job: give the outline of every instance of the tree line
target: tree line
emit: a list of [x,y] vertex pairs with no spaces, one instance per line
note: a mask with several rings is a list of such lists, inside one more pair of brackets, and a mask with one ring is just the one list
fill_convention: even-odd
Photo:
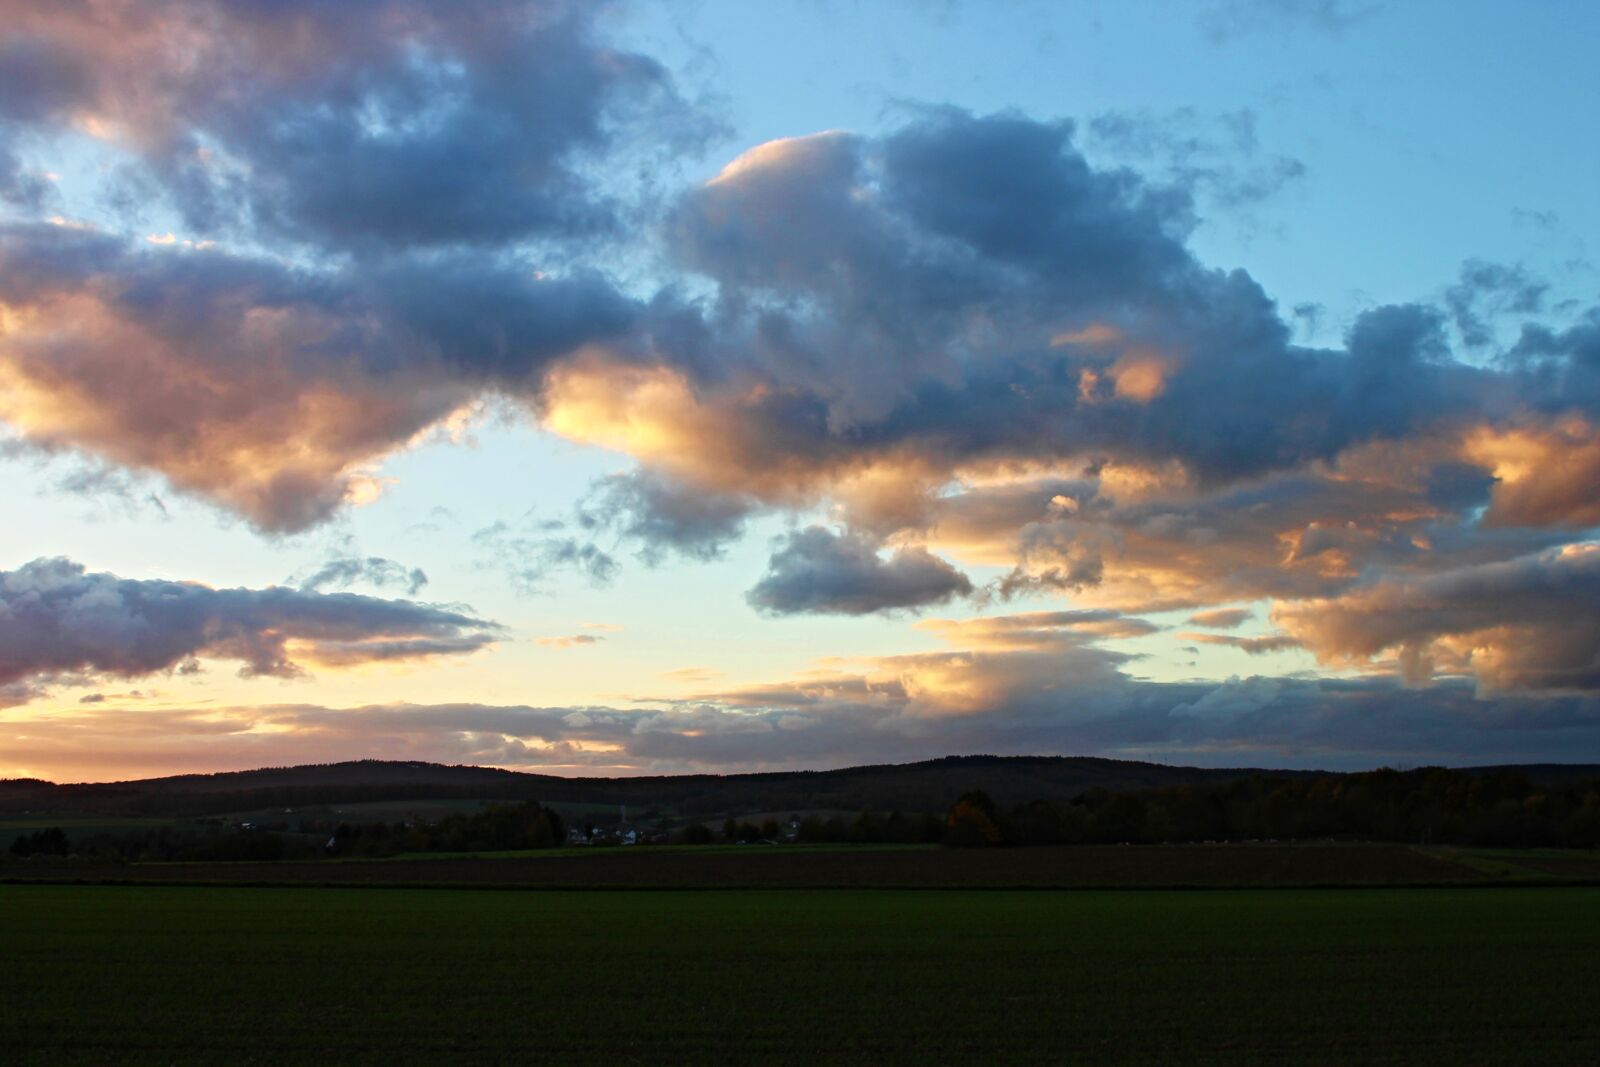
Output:
[[140,828],[114,834],[101,831],[72,841],[59,827],[21,834],[11,845],[8,853],[18,858],[71,855],[113,861],[256,861],[303,860],[342,855],[386,856],[409,852],[453,852],[508,851],[554,847],[566,841],[566,826],[558,812],[533,800],[519,803],[491,805],[477,812],[453,814],[434,822],[357,823],[301,819],[292,831],[286,823],[240,826],[213,819],[191,827]]
[[1087,790],[1065,803],[1039,799],[1003,809],[980,790],[964,794],[946,813],[943,841],[957,846],[1193,842],[1257,840],[1339,839],[1500,847],[1600,847],[1600,779],[1559,785],[1537,785],[1520,772],[1472,773],[1439,768],[1405,771],[1389,769],[1333,776],[1252,776],[1222,783],[1201,783],[1132,791]]
[[474,813],[454,813],[436,822],[396,823],[338,823],[323,848],[330,854],[385,855],[413,852],[464,852],[515,851],[556,847],[564,843],[568,834],[564,821],[557,811],[532,800],[513,804],[494,804]]

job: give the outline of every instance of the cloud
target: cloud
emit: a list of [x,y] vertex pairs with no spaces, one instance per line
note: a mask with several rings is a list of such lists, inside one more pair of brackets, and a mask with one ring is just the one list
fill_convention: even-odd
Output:
[[[1194,219],[1191,188],[1092,164],[1077,146],[1073,124],[932,108],[879,139],[835,130],[749,149],[671,209],[664,238],[676,263],[714,286],[714,299],[699,307],[654,305],[643,317],[645,340],[597,344],[550,367],[537,403],[544,426],[558,434],[632,455],[640,477],[671,484],[673,508],[718,532],[694,543],[720,546],[746,512],[828,509],[851,537],[1010,570],[992,591],[1003,598],[1069,592],[1093,607],[1151,610],[1331,596],[1382,575],[1444,571],[1558,545],[1592,522],[1590,455],[1600,417],[1600,369],[1591,314],[1562,332],[1530,322],[1500,359],[1459,358],[1451,343],[1468,314],[1539,315],[1541,289],[1520,274],[1469,263],[1451,301],[1372,307],[1355,318],[1341,348],[1306,348],[1251,276],[1203,266],[1186,244]],[[831,569],[870,605],[876,568]],[[677,525],[634,527],[669,550],[685,536]],[[821,602],[851,603],[841,588]]]
[[1550,288],[1549,284],[1533,276],[1518,264],[1512,266],[1470,259],[1462,268],[1459,281],[1446,292],[1445,301],[1464,344],[1476,348],[1488,345],[1494,340],[1493,327],[1495,319],[1508,315],[1529,316],[1542,311]]
[[1109,112],[1093,117],[1085,126],[1085,142],[1124,163],[1138,163],[1146,179],[1156,178],[1182,187],[1215,208],[1234,211],[1247,210],[1273,198],[1306,175],[1304,163],[1282,155],[1260,160],[1256,113],[1249,108],[1208,118],[1187,107],[1163,113],[1149,111]]
[[1517,695],[1485,703],[1468,686],[1451,683],[1416,692],[1379,679],[1347,681],[1255,677],[1203,683],[1140,682],[1114,676],[1042,695],[1011,692],[998,702],[965,714],[926,715],[916,691],[888,681],[783,689],[765,704],[751,695],[643,708],[388,704],[341,708],[306,705],[132,709],[113,702],[53,711],[45,718],[0,720],[0,775],[25,770],[61,780],[94,779],[370,758],[430,760],[572,774],[714,772],[836,767],[931,758],[956,753],[1095,755],[1201,765],[1357,769],[1418,762],[1464,765],[1511,762],[1561,762],[1600,743],[1600,705],[1593,697]]
[[551,637],[540,637],[535,639],[535,643],[543,647],[564,649],[594,645],[604,640],[604,636],[588,633],[574,635]]
[[703,667],[688,667],[662,672],[659,677],[676,682],[687,683],[702,683],[711,681],[722,676],[722,672],[714,669]]
[[[1153,631],[1147,622],[1100,609],[926,621],[920,625],[951,644],[950,651],[829,661],[792,679],[665,699],[640,697],[635,708],[392,704],[340,709],[301,705],[195,709],[124,706],[124,698],[0,722],[0,750],[11,767],[63,777],[101,777],[361,758],[424,759],[589,774],[743,771],[911,760],[955,753],[1096,755],[1206,765],[1359,768],[1406,762],[1465,763],[1559,761],[1600,741],[1600,700],[1593,694],[1504,693],[1487,700],[1469,685],[1448,680],[1425,690],[1407,690],[1386,679],[1236,678],[1221,682],[1152,682],[1131,677],[1123,668],[1134,659],[1097,642]],[[673,671],[673,681],[702,681],[703,671]]]
[[503,571],[515,589],[527,594],[544,592],[553,573],[569,570],[579,573],[592,585],[603,586],[611,582],[620,568],[616,559],[592,541],[562,533],[566,524],[559,520],[540,520],[515,526],[501,520],[472,534],[472,543],[488,554],[483,565]]
[[301,530],[381,491],[374,465],[490,389],[517,390],[552,359],[589,339],[626,329],[631,306],[595,276],[536,279],[524,265],[493,257],[412,259],[377,270],[295,268],[271,258],[127,244],[110,235],[38,223],[0,226],[0,301],[7,323],[0,350],[0,418],[36,449],[86,451],[118,465],[160,473],[175,489],[219,503],[268,533]]
[[[1438,301],[1370,307],[1328,348],[1296,343],[1301,313],[1284,314],[1250,274],[1201,263],[1190,240],[1206,203],[1252,201],[1295,175],[1258,146],[1253,116],[1104,116],[1087,124],[924,106],[879,135],[833,130],[754,145],[696,187],[645,194],[632,174],[706,130],[658,63],[608,44],[593,4],[299,0],[273,8],[199,0],[169,5],[11,5],[0,55],[0,186],[36,176],[40,150],[73,149],[104,173],[127,234],[40,218],[40,202],[5,191],[21,220],[0,226],[0,420],[25,448],[155,476],[274,535],[306,530],[383,493],[385,459],[496,404],[534,417],[552,434],[626,454],[635,466],[599,481],[567,525],[489,527],[477,542],[524,589],[561,567],[609,582],[626,548],[648,561],[719,558],[756,515],[839,524],[791,534],[747,595],[762,611],[868,613],[948,602],[1071,595],[1077,608],[1122,614],[1272,601],[1285,613],[1415,585],[1578,543],[1598,519],[1591,489],[1600,471],[1600,312],[1560,305],[1522,268],[1471,261]],[[1341,28],[1360,14],[1347,4],[1225,4],[1219,26],[1291,21]],[[403,577],[372,560],[342,562],[314,587]],[[1004,575],[979,592],[963,570],[981,565]],[[1105,165],[1090,153],[1099,145],[1140,167]]]
[[54,193],[54,186],[47,178],[28,169],[17,155],[7,146],[3,133],[0,131],[0,202],[27,209],[39,210]]
[[1383,2],[1358,2],[1354,0],[1216,0],[1196,17],[1198,26],[1214,44],[1223,44],[1256,32],[1284,32],[1302,28],[1330,35],[1339,35],[1382,10]]
[[1147,182],[1130,170],[1094,168],[1074,146],[1072,125],[933,109],[880,140],[834,132],[760,145],[680,200],[667,219],[667,247],[679,265],[716,285],[716,300],[693,329],[652,309],[646,347],[599,345],[550,369],[539,403],[544,425],[559,435],[624,451],[687,490],[787,509],[836,497],[881,535],[886,513],[908,527],[953,479],[983,465],[1178,467],[1196,488],[1210,490],[1337,460],[1352,449],[1494,421],[1556,393],[1532,377],[1452,359],[1442,311],[1421,304],[1373,308],[1356,320],[1343,350],[1301,348],[1258,284],[1245,273],[1210,270],[1185,246],[1193,211],[1184,189]]
[[88,570],[66,559],[40,559],[0,574],[0,686],[45,686],[99,677],[136,678],[163,672],[196,670],[200,659],[235,660],[242,676],[292,676],[302,672],[301,663],[331,667],[472,653],[491,645],[499,639],[499,626],[450,608],[347,594],[321,594],[276,587],[261,589],[216,589],[194,583],[128,579]]
[[359,582],[382,588],[393,586],[402,588],[407,596],[415,596],[428,582],[428,575],[420,568],[408,568],[394,560],[382,557],[347,555],[337,555],[324,562],[315,571],[298,582],[298,588],[305,592],[319,592],[328,587],[346,588]]
[[850,532],[837,533],[815,525],[784,536],[770,559],[768,573],[746,595],[750,605],[770,614],[827,613],[856,615],[924,607],[974,592],[968,577],[922,548],[897,549],[886,559],[879,555],[879,544]]
[[917,628],[929,631],[960,647],[1042,651],[1088,644],[1099,640],[1141,637],[1160,632],[1160,628],[1146,620],[1103,610],[1074,610],[1037,612],[974,618],[960,621],[944,619],[925,620],[916,624]]
[[1483,524],[1492,527],[1542,527],[1561,526],[1580,529],[1600,524],[1600,500],[1593,488],[1600,483],[1600,424],[1575,415],[1564,418],[1504,427],[1483,427],[1470,434],[1464,442],[1464,454],[1494,475],[1495,483]]
[[1389,578],[1353,589],[1341,596],[1279,605],[1272,619],[1329,665],[1367,664],[1383,652],[1395,651],[1403,674],[1413,683],[1426,682],[1436,670],[1474,676],[1485,690],[1537,690],[1590,692],[1600,689],[1600,544],[1584,542],[1504,562],[1486,563],[1414,579]]
[[[710,126],[680,99],[660,64],[606,44],[591,4],[563,1],[470,0],[443,8],[417,0],[295,1],[265,9],[221,0],[183,0],[174,4],[0,5],[0,197],[39,210],[31,153],[87,152],[112,183],[94,193],[138,213],[163,212],[161,245],[80,226],[9,223],[0,235],[0,417],[38,450],[85,452],[115,465],[160,473],[178,490],[222,506],[268,534],[301,531],[383,491],[377,464],[488,394],[525,394],[552,358],[628,329],[637,308],[587,264],[618,239],[635,194],[614,163],[616,152],[641,165],[656,150],[691,148]],[[172,237],[171,215],[189,237]]]
[[660,475],[642,470],[603,477],[596,481],[578,508],[578,522],[583,528],[597,532],[606,531],[639,544],[641,558],[650,565],[660,564],[667,551],[683,558],[705,561],[719,557],[728,544],[743,534],[743,525],[752,505],[737,497],[697,492]]
[[1178,639],[1203,644],[1234,648],[1252,655],[1259,655],[1305,647],[1299,639],[1283,635],[1271,635],[1251,637],[1205,633],[1181,632],[1176,635]]
[[8,31],[0,56],[0,119],[45,138],[89,138],[133,163],[135,191],[161,199],[196,233],[255,232],[334,250],[503,245],[534,237],[587,236],[616,227],[619,207],[590,172],[625,128],[633,140],[692,141],[704,126],[679,99],[664,68],[650,58],[610,48],[596,34],[594,4],[563,1],[470,0],[442,7],[419,0],[382,0],[354,5],[332,0],[298,0],[270,6],[207,0],[45,6],[10,0],[0,7]]
[[1190,623],[1201,626],[1228,629],[1236,628],[1252,617],[1253,612],[1249,609],[1216,609],[1193,613],[1189,618]]
[[1473,518],[1500,488],[1487,471],[1458,460],[1461,440],[1423,440],[1401,445],[1386,443],[1349,451],[1338,464],[1273,475],[1209,491],[1172,466],[1153,469],[1104,464],[1076,471],[1015,471],[977,476],[944,492],[930,507],[921,532],[929,544],[964,562],[1013,567],[999,592],[1067,588],[1081,604],[1131,611],[1169,610],[1266,598],[1291,599],[1332,595],[1382,571],[1432,571],[1525,554],[1569,539],[1565,530],[1474,524]]

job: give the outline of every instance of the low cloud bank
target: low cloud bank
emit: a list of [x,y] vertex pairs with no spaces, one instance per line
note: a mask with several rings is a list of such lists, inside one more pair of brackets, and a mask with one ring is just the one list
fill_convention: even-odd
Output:
[[293,676],[303,672],[303,664],[337,667],[376,662],[469,654],[497,642],[501,627],[453,608],[344,593],[326,594],[280,587],[216,589],[194,583],[120,578],[65,559],[40,559],[0,574],[0,685],[25,693],[57,680],[102,677],[131,679],[169,671],[198,671],[200,659],[237,661],[242,676]]

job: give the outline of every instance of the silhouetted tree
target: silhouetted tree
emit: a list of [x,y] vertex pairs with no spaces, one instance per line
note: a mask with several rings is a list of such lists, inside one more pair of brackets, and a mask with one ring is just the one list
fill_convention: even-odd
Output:
[[9,848],[11,855],[25,857],[36,855],[51,856],[66,856],[70,850],[70,842],[65,832],[58,827],[54,827],[35,831],[30,834],[19,835]]
[[962,795],[952,806],[947,816],[945,839],[947,844],[957,847],[980,847],[1002,844],[1003,836],[998,817],[998,811],[992,799],[984,791],[972,791]]

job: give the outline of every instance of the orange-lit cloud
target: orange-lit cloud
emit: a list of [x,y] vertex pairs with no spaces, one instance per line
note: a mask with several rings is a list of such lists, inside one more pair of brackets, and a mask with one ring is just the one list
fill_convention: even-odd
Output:
[[[369,503],[386,485],[375,465],[437,424],[447,424],[496,382],[507,388],[593,329],[608,330],[626,318],[626,304],[599,282],[531,281],[508,265],[485,263],[444,283],[426,280],[409,264],[370,279],[293,270],[272,260],[208,251],[133,248],[110,234],[33,226],[0,228],[0,420],[35,449],[88,452],[116,465],[161,474],[178,490],[211,500],[271,532],[295,531],[325,520],[343,506]],[[510,300],[527,319],[511,332],[482,337],[483,320],[463,314],[465,300]],[[512,341],[521,346],[511,362],[494,347]],[[542,315],[559,307],[570,322]],[[451,296],[441,286],[464,286]]]
[[1575,415],[1549,423],[1503,428],[1481,427],[1468,434],[1463,445],[1463,456],[1489,470],[1497,480],[1484,522],[1501,526],[1565,526],[1581,528],[1600,524],[1600,425]]
[[541,637],[535,639],[536,644],[543,647],[561,649],[566,649],[590,646],[600,643],[605,638],[595,634],[584,633],[572,635]]
[[1402,671],[1411,682],[1427,682],[1442,662],[1470,672],[1486,690],[1526,689],[1592,691],[1600,686],[1600,545],[1584,543],[1504,562],[1481,564],[1417,578],[1385,580],[1353,589],[1341,596],[1279,605],[1272,613],[1274,621],[1327,664],[1339,666],[1368,664],[1384,652],[1395,652]]
[[347,372],[309,380],[297,352],[332,342],[345,325],[312,309],[262,308],[246,310],[219,335],[204,339],[205,348],[187,349],[160,324],[141,323],[92,292],[48,296],[26,305],[4,305],[4,334],[0,338],[0,417],[26,440],[45,449],[83,449],[125,467],[158,471],[176,488],[218,501],[268,529],[297,529],[345,504],[371,501],[380,489],[369,467],[466,400],[460,387],[417,379],[380,382]]
[[1182,641],[1237,649],[1252,655],[1259,655],[1304,647],[1298,639],[1284,635],[1269,635],[1252,637],[1195,632],[1180,632],[1175,636]]

